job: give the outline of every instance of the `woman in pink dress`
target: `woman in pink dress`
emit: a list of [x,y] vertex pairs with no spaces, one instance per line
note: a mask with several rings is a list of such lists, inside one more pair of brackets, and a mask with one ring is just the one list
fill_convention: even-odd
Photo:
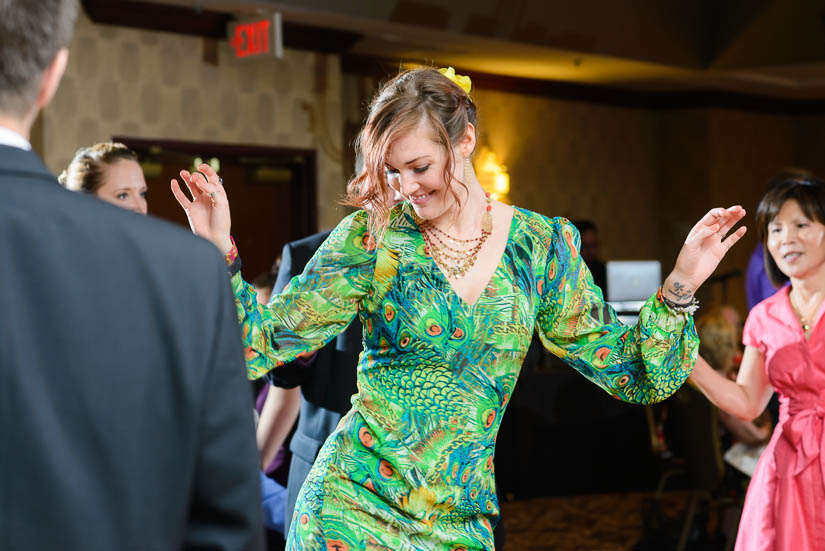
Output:
[[823,434],[825,411],[825,324],[822,320],[825,291],[825,183],[816,179],[789,178],[772,186],[760,203],[756,218],[764,248],[767,272],[775,285],[791,284],[752,308],[745,325],[743,341],[746,346],[737,382],[729,381],[717,373],[703,360],[698,361],[691,377],[713,403],[725,411],[744,419],[753,419],[763,411],[774,391],[780,395],[780,418],[768,447],[761,456],[748,489],[736,543],[736,551],[796,551],[825,550],[825,441]]

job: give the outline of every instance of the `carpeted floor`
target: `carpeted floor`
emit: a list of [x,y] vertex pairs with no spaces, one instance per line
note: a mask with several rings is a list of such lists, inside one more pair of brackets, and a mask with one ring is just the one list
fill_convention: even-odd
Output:
[[[505,532],[505,547],[497,551],[535,551],[542,550],[565,551],[632,551],[642,537],[642,511],[646,500],[651,494],[637,493],[622,494],[551,497],[501,503]],[[677,492],[665,495],[662,500],[662,510],[673,526],[673,532],[678,533],[680,521],[690,499],[686,493]],[[713,544],[694,542],[688,549],[725,549],[724,542]],[[663,551],[676,546],[672,543],[658,542],[648,539],[648,549]],[[705,527],[715,528],[713,518]]]

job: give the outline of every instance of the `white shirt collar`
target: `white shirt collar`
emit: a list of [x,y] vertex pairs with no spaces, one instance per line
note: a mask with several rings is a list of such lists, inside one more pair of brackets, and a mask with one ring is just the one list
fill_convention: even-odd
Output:
[[0,145],[4,145],[19,148],[28,151],[32,150],[31,144],[21,135],[16,132],[2,126],[0,126]]

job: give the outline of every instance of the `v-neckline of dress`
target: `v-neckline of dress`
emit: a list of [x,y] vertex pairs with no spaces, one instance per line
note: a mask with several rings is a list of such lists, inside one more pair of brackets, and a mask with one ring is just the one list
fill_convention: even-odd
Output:
[[[486,294],[496,275],[503,266],[504,260],[510,247],[514,236],[516,225],[516,219],[518,215],[518,207],[512,206],[513,212],[510,222],[507,239],[496,266],[487,279],[481,292],[477,298],[471,303],[464,299],[456,290],[449,279],[440,268],[432,257],[428,255],[430,271],[437,273],[441,284],[445,285],[450,291],[451,295],[459,301],[461,305],[472,310],[481,300]],[[412,207],[407,203],[405,203],[405,214],[418,233],[417,239],[425,246],[426,246],[418,225],[411,211]]]

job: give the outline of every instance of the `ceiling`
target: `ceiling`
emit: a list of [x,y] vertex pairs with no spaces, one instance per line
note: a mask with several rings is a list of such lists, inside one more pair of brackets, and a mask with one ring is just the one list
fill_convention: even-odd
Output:
[[578,0],[322,0],[152,0],[141,4],[162,4],[195,10],[224,13],[241,18],[279,10],[286,26],[294,24],[344,33],[351,37],[341,54],[453,66],[479,73],[652,92],[708,90],[795,100],[825,100],[825,2],[819,0]]

